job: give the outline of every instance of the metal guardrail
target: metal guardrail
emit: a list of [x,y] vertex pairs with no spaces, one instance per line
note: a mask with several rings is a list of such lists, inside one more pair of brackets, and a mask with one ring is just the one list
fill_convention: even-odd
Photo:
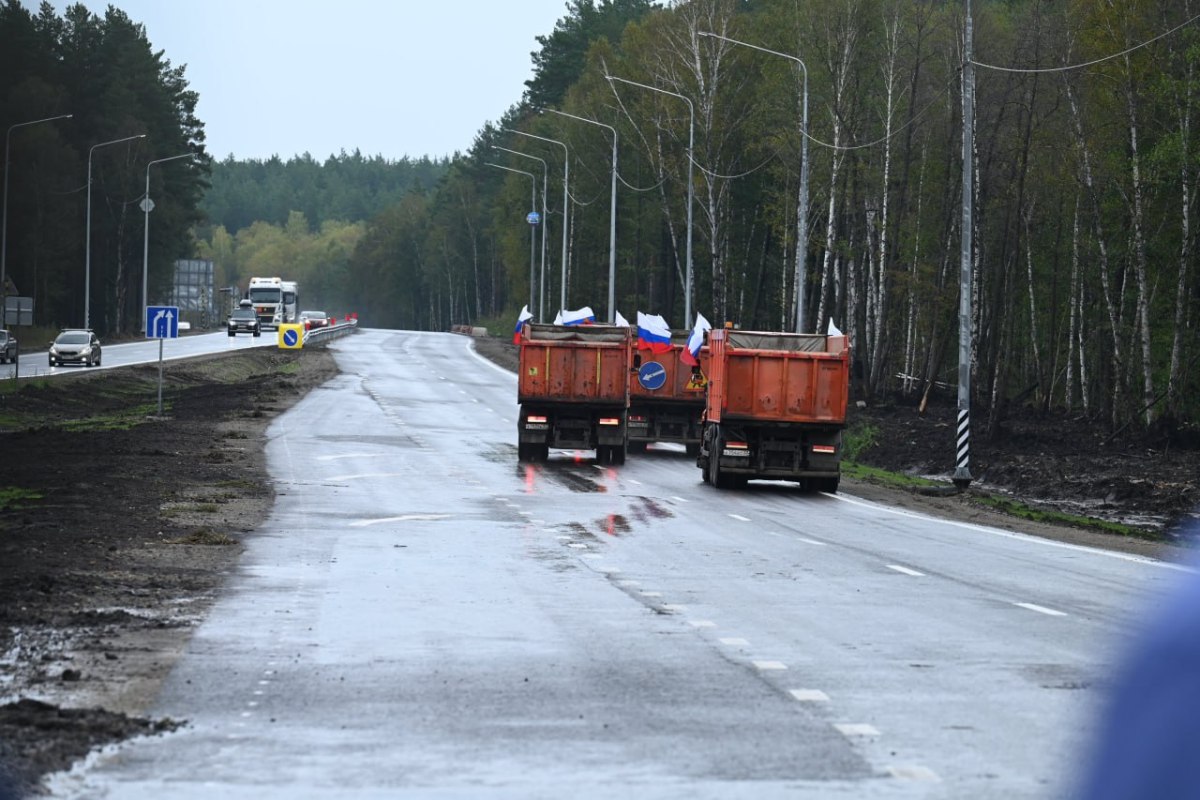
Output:
[[322,346],[335,339],[352,334],[357,331],[357,319],[344,319],[334,325],[305,331],[303,339],[303,346]]

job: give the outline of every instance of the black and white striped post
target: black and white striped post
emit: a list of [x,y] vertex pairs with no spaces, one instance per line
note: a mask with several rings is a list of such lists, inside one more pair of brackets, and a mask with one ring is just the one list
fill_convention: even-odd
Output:
[[969,469],[971,350],[972,332],[972,271],[973,237],[972,205],[973,201],[974,80],[972,44],[973,34],[970,0],[966,0],[963,77],[963,151],[962,214],[960,276],[959,386],[958,399],[958,414],[956,430],[956,467],[952,480],[961,492],[968,487],[972,479]]

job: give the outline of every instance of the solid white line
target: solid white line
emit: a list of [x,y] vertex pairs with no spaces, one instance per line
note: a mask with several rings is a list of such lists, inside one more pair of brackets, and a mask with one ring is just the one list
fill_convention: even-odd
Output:
[[809,689],[794,689],[789,691],[795,700],[802,702],[828,702],[829,698],[827,694],[821,690]]
[[731,513],[727,515],[734,519],[744,522],[750,522],[750,519],[740,515]]
[[771,671],[786,670],[787,666],[783,662],[771,660],[765,661],[752,661],[753,665],[760,671]]
[[358,458],[381,457],[384,453],[349,453],[345,454],[316,456],[316,460],[321,461],[328,461],[352,458]]
[[969,530],[1045,546],[1092,554],[1145,565],[1158,567],[1189,574],[1200,574],[1196,569],[1179,564],[1150,558],[1036,537],[1031,535],[939,518],[893,508],[840,494],[828,494],[828,496],[838,501],[876,511],[881,511],[930,523],[947,525]]
[[1014,605],[1039,613],[1051,616],[1068,616],[1067,613],[1030,603],[1017,602]]
[[917,577],[923,577],[924,573],[902,566],[888,564],[887,568],[906,575]]
[[840,724],[834,724],[834,727],[845,736],[850,737],[875,737],[881,734],[873,725],[858,723],[842,723]]
[[515,372],[506,369],[479,354],[475,349],[472,341],[469,340],[463,344],[467,352],[480,361],[513,380],[517,380],[517,376]]

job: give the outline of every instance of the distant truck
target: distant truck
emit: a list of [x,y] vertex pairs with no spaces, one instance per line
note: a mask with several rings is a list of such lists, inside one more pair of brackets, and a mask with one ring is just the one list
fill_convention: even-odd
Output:
[[633,339],[631,329],[623,326],[601,325],[564,326],[529,322],[525,324],[519,340],[518,400],[520,407],[518,426],[518,458],[523,461],[545,461],[551,448],[594,449],[599,463],[624,464],[627,448],[627,412],[629,404],[629,371],[632,363]]
[[709,347],[702,347],[699,356],[700,365],[694,369],[680,360],[680,353],[687,345],[691,331],[671,331],[671,351],[658,354],[647,352],[635,353],[634,366],[630,373],[630,405],[628,417],[628,449],[635,453],[644,452],[649,442],[671,442],[684,444],[689,455],[695,457],[699,452],[701,436],[701,420],[704,414],[706,377],[709,360]]
[[697,460],[703,480],[719,488],[745,485],[746,480],[756,478],[794,481],[809,489],[836,493],[839,485],[843,430],[845,426],[850,374],[850,350],[847,337],[744,331],[726,328],[709,333],[710,362],[700,450]]
[[254,308],[263,329],[276,329],[280,324],[297,322],[298,316],[298,286],[296,282],[285,281],[278,277],[251,277],[249,282],[247,296]]

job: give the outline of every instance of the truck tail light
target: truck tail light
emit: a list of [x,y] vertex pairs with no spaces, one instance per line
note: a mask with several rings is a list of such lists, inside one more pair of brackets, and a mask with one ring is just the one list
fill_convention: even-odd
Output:
[[645,422],[647,417],[638,415],[629,415],[629,422]]
[[613,418],[599,418],[599,424],[605,426],[619,426],[621,422],[620,418]]
[[812,452],[824,454],[834,454],[836,451],[836,447],[832,445],[812,445]]
[[725,443],[725,449],[735,449],[748,450],[748,444],[744,442],[734,441]]
[[543,415],[530,415],[526,418],[526,422],[531,423],[547,423],[547,417]]

